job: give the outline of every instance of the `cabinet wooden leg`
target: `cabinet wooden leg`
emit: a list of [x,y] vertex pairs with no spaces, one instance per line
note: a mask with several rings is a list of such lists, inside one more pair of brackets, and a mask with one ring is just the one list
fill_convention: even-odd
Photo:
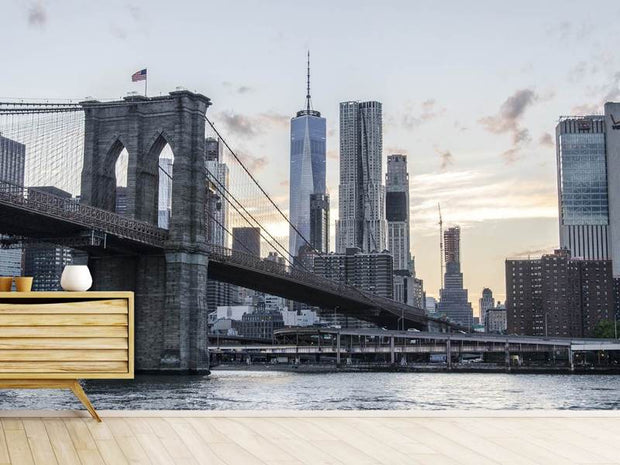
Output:
[[89,400],[86,394],[79,383],[76,379],[71,385],[71,390],[74,394],[80,401],[85,407],[96,421],[100,422],[102,421],[95,409]]

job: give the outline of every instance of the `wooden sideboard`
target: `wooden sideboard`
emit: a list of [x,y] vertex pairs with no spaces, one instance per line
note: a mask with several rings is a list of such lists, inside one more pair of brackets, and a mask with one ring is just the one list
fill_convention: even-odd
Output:
[[130,292],[0,292],[0,388],[26,388],[30,389],[47,388],[70,389],[97,421],[101,421],[79,383],[79,379],[129,379],[134,377],[134,294]]

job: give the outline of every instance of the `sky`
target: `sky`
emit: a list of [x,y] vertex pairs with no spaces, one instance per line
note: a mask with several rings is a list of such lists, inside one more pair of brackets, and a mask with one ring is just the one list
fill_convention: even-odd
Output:
[[616,53],[620,3],[603,0],[595,4],[566,0],[505,2],[489,1],[311,1],[171,1],[0,0],[1,98],[120,98],[133,91],[143,92],[142,83],[131,83],[131,73],[148,67],[149,95],[162,95],[180,86],[207,95],[213,102],[207,113],[231,145],[245,155],[258,179],[286,210],[288,206],[289,119],[304,106],[306,51],[311,51],[313,106],[327,119],[328,139],[327,180],[332,202],[332,222],[337,218],[338,174],[338,103],[349,100],[379,100],[384,106],[384,157],[395,152],[409,156],[412,251],[428,295],[437,296],[440,283],[439,238],[437,203],[441,203],[444,226],[461,225],[463,278],[476,312],[482,287],[490,287],[499,300],[505,299],[504,264],[506,257],[534,257],[558,247],[555,126],[560,115],[601,113],[604,101],[620,99],[620,59]]

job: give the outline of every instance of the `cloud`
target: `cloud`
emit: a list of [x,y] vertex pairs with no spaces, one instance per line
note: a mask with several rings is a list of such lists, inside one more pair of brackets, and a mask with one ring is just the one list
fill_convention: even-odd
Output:
[[439,155],[440,159],[440,169],[441,171],[445,171],[448,167],[454,164],[454,158],[451,152],[448,150],[443,151],[436,149],[436,153]]
[[47,12],[42,0],[32,3],[28,11],[28,24],[33,27],[37,27],[42,28],[46,25],[48,17]]
[[581,104],[571,108],[571,115],[587,115],[600,114],[602,111],[602,104]]
[[234,135],[246,138],[254,137],[260,134],[264,134],[274,127],[278,127],[283,128],[288,127],[290,120],[289,116],[273,112],[268,112],[255,115],[247,116],[229,111],[217,113],[214,119],[215,122],[221,122],[225,127],[227,131]]
[[111,23],[110,27],[110,31],[112,35],[116,38],[121,40],[125,40],[127,37],[127,31],[122,27]]
[[237,92],[240,94],[244,94],[252,92],[254,89],[248,86],[243,85],[238,87]]
[[620,99],[620,72],[615,71],[610,74],[603,84],[589,88],[588,93],[594,99],[590,102],[584,103],[576,106],[571,109],[572,114],[579,115],[583,115],[602,114],[604,103],[611,101],[616,101]]
[[536,101],[537,96],[533,90],[529,89],[516,90],[514,94],[506,99],[501,106],[499,112],[495,115],[482,118],[478,121],[489,131],[496,134],[509,132],[514,133],[519,131],[518,123],[528,106],[530,106]]
[[252,137],[257,134],[258,130],[255,125],[255,122],[246,116],[229,112],[225,112],[220,114],[218,119],[223,123],[227,130],[234,134],[239,136]]
[[268,159],[264,156],[255,156],[248,152],[241,150],[237,150],[235,152],[241,161],[250,172],[254,172],[259,171],[265,168],[269,163]]
[[497,114],[482,118],[478,121],[490,132],[496,134],[502,134],[507,133],[512,136],[512,142],[513,146],[501,154],[507,163],[512,163],[519,158],[519,152],[523,145],[527,144],[532,140],[528,130],[520,126],[520,122],[526,110],[538,100],[538,95],[531,89],[520,89],[503,102]]
[[558,248],[556,243],[555,245],[542,246],[544,247],[513,252],[509,254],[509,259],[513,259],[538,258],[545,254],[551,254],[554,250]]
[[546,132],[540,136],[539,140],[539,144],[542,146],[549,147],[553,147],[555,146],[555,142],[552,135],[550,133]]
[[414,129],[425,123],[434,119],[444,114],[446,110],[442,107],[439,107],[435,99],[428,99],[418,105],[409,103],[406,106],[406,113],[402,116],[401,121],[402,126],[408,129]]
[[411,208],[411,216],[414,220],[414,228],[423,234],[435,233],[437,221],[437,202],[441,203],[442,211],[451,223],[459,224],[465,227],[472,224],[486,221],[525,218],[557,218],[557,194],[554,184],[542,182],[537,178],[526,179],[502,176],[490,171],[468,170],[450,170],[443,172],[429,173],[411,176],[410,184]]
[[562,41],[568,41],[566,40],[577,41],[582,40],[590,36],[595,30],[595,25],[590,22],[573,23],[568,21],[563,21],[547,28],[547,34],[552,37],[554,37]]
[[333,149],[328,149],[326,154],[328,159],[332,159],[337,160],[339,159],[339,153],[337,150]]

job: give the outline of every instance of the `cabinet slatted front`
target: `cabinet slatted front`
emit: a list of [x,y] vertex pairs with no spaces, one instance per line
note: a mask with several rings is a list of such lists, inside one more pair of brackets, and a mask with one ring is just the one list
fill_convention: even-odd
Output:
[[78,379],[113,378],[134,378],[134,341],[133,292],[30,292],[26,293],[0,292],[0,387],[20,387],[19,380],[31,387],[39,380],[47,380],[42,387],[48,387],[56,381],[59,387],[68,388],[75,391]]

